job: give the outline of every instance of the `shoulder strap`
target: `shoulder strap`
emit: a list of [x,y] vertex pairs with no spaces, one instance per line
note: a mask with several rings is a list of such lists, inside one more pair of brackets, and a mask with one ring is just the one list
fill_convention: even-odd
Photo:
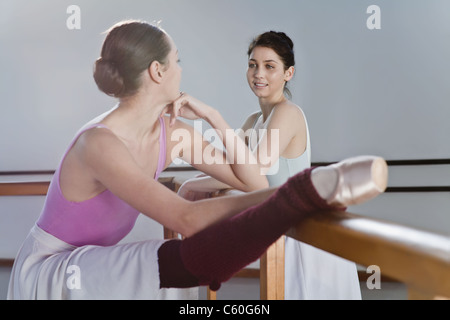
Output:
[[308,161],[311,165],[311,150],[310,137],[308,124],[305,113],[304,112],[301,108],[299,108],[303,115],[305,122],[307,138],[306,151],[308,159]]
[[257,122],[261,116],[262,115],[262,111],[259,111],[257,114],[257,115],[254,122],[252,126],[252,128],[254,128]]
[[109,130],[109,128],[102,124],[96,123],[94,124],[89,124],[81,128],[75,135],[65,152],[60,162],[58,169],[59,170],[61,165],[68,153],[81,135],[85,132],[89,130],[97,127],[100,128],[104,128]]

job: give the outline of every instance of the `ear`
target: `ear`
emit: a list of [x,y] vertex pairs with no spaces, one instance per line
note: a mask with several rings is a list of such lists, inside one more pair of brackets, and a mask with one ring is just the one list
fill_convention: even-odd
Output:
[[288,68],[285,72],[285,79],[284,79],[286,82],[290,81],[293,77],[295,72],[295,68],[292,66]]
[[159,84],[162,82],[164,73],[163,70],[163,66],[157,61],[153,61],[148,69],[148,72],[151,79],[155,82]]

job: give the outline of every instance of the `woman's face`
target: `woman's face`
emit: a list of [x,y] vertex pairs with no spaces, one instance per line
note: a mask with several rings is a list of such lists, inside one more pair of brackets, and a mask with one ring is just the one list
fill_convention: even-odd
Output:
[[284,64],[278,55],[273,49],[265,47],[255,47],[249,58],[247,76],[248,83],[251,89],[258,98],[269,98],[278,95],[282,95],[286,81],[288,81],[292,78],[293,72],[293,67],[286,70]]

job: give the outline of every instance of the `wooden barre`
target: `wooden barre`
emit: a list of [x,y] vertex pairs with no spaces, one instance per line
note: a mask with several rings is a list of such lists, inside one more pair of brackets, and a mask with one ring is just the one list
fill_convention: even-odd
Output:
[[[38,181],[36,182],[0,182],[0,196],[44,196],[47,194],[50,183],[49,181]],[[160,177],[158,181],[169,188],[173,188],[173,177]]]
[[289,231],[287,235],[301,241],[336,255],[365,266],[375,265],[379,267],[382,274],[405,283],[410,289],[411,296],[432,298],[437,296],[450,297],[450,237],[380,220],[360,216],[346,212],[337,211],[317,213]]
[[48,188],[50,183],[46,181],[44,182],[14,182],[0,183],[0,196],[42,196],[47,194]]

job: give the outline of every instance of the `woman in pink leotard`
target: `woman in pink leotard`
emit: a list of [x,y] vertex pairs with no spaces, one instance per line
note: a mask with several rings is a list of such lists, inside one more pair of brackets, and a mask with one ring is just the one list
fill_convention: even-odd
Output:
[[[179,90],[181,74],[176,46],[170,36],[159,27],[140,21],[124,21],[110,29],[103,45],[101,56],[95,63],[94,77],[100,90],[119,99],[118,106],[90,122],[75,135],[53,177],[42,213],[26,239],[17,257],[12,271],[8,299],[163,299],[167,288],[186,288],[204,285],[216,289],[236,272],[259,257],[286,230],[317,210],[330,210],[365,201],[382,192],[386,185],[386,165],[383,159],[375,157],[354,158],[326,168],[309,169],[297,174],[280,187],[270,188],[256,161],[240,162],[236,157],[243,156],[251,160],[251,154],[243,141],[225,134],[229,127],[216,110]],[[180,197],[156,181],[160,172],[170,164],[174,157],[180,157],[198,169],[238,189],[252,192],[242,195],[191,202]],[[127,244],[117,244],[132,228],[140,213],[186,236],[184,240],[150,240]],[[224,151],[203,152],[200,161],[195,156],[195,146],[200,144],[202,151],[213,149],[193,128],[176,119],[205,119],[223,137]],[[185,135],[191,138],[173,141],[172,137]]]

